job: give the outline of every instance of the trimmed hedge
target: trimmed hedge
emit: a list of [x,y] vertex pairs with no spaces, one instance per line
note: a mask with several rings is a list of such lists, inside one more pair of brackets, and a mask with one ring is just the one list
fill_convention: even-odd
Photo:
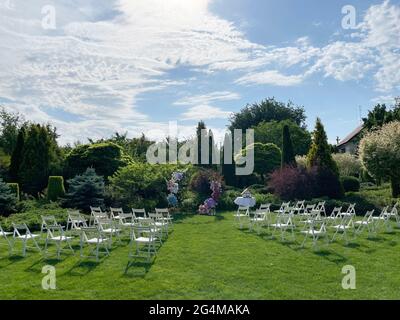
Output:
[[19,202],[20,198],[20,193],[19,184],[17,183],[8,183],[8,185],[11,190],[13,194],[15,194],[16,197]]
[[50,201],[56,201],[60,198],[65,197],[64,178],[61,176],[50,176],[48,182],[47,195],[47,199]]
[[360,189],[360,182],[357,178],[349,176],[344,176],[340,179],[343,186],[345,192],[358,192]]

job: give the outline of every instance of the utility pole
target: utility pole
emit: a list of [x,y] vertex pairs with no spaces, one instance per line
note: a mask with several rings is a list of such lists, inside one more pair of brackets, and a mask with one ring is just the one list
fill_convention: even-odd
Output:
[[395,98],[395,108],[400,108],[400,96],[396,97]]

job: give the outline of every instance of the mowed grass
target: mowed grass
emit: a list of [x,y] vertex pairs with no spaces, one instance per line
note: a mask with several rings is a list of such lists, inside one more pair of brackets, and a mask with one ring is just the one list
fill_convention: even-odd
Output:
[[[400,260],[399,247],[400,233],[397,228],[391,233],[380,232],[376,238],[368,239],[365,233],[347,245],[341,240],[327,245],[321,239],[319,249],[312,249],[309,241],[305,249],[300,247],[303,237],[296,231],[296,242],[282,242],[278,239],[272,239],[266,231],[260,235],[247,229],[241,230],[234,226],[232,213],[225,213],[216,217],[198,216],[179,216],[168,239],[161,247],[156,258],[149,265],[142,260],[128,260],[128,245],[115,245],[109,257],[104,258],[98,263],[89,259],[80,260],[78,253],[74,256],[64,254],[61,260],[45,259],[40,254],[29,250],[27,257],[8,256],[7,246],[0,246],[0,299],[400,299]],[[42,268],[46,265],[56,266],[56,290],[47,291],[42,289]],[[356,267],[356,290],[343,290],[342,285],[342,268],[345,264]],[[55,252],[53,246],[49,252]]]

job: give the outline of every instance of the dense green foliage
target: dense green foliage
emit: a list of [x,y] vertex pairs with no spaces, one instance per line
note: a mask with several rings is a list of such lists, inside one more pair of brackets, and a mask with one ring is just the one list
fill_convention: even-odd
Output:
[[363,138],[360,144],[360,155],[363,165],[376,180],[387,179],[391,181],[392,187],[392,193],[393,197],[400,197],[400,121],[394,121],[385,125],[380,129],[369,133]]
[[0,217],[0,224],[3,228],[3,229],[12,231],[12,223],[26,223],[31,231],[39,231],[41,226],[42,220],[41,216],[53,216],[56,218],[57,222],[63,225],[66,225],[67,219],[67,210],[60,207],[58,203],[54,202],[50,203],[46,200],[34,200],[24,201],[19,204],[18,213],[12,214],[7,217]]
[[97,173],[106,179],[114,174],[118,169],[127,165],[132,162],[132,159],[124,153],[123,149],[118,145],[111,142],[100,142],[102,143],[97,143],[85,145],[81,145],[72,150],[67,156],[65,162],[65,173],[67,177],[72,177],[76,175],[81,174],[88,168],[91,167],[95,169]]
[[20,199],[20,193],[19,184],[17,183],[8,183],[8,185],[12,192],[15,196],[18,202]]
[[359,179],[356,178],[351,176],[342,176],[340,179],[341,182],[345,192],[358,192],[360,189],[360,183]]
[[155,165],[136,162],[120,169],[114,176],[110,177],[110,184],[108,191],[110,197],[113,204],[117,206],[121,206],[127,208],[145,208],[153,211],[156,206],[164,207],[167,206],[167,189],[166,180],[170,179],[171,175],[178,167],[174,165]]
[[56,201],[60,198],[65,197],[64,178],[61,176],[50,176],[48,181],[47,194],[47,199],[51,201]]
[[259,143],[255,143],[248,146],[242,150],[242,155],[248,154],[254,152],[254,172],[258,174],[263,178],[265,178],[272,172],[281,165],[281,150],[274,144],[269,143],[265,144]]
[[375,106],[373,110],[369,111],[367,118],[363,118],[364,124],[364,126],[369,130],[373,129],[377,129],[388,123],[392,121],[400,121],[400,108],[396,107],[392,109],[388,109],[386,105],[384,104],[379,104]]
[[0,178],[0,215],[6,215],[8,214],[15,209],[16,201],[17,203],[17,198],[15,194],[8,184],[6,183]]
[[289,126],[288,125],[284,125],[283,129],[282,138],[282,155],[281,166],[296,166],[297,164],[295,159],[295,155],[293,150],[293,146],[291,138]]
[[230,120],[231,124],[229,129],[240,129],[245,130],[254,127],[263,122],[291,120],[300,126],[303,126],[306,118],[304,108],[302,107],[295,106],[290,102],[286,104],[275,100],[274,98],[270,98],[264,100],[259,103],[255,103],[251,105],[248,105],[238,113],[233,114]]
[[25,125],[25,121],[21,115],[17,113],[12,113],[7,111],[2,107],[0,110],[0,147],[6,154],[11,155],[16,146],[19,129]]
[[63,201],[63,206],[70,208],[80,209],[85,212],[89,212],[91,206],[97,207],[102,206],[104,202],[105,190],[104,178],[102,176],[98,176],[93,168],[88,168],[83,174],[75,176],[75,177],[67,181],[68,186],[68,190]]
[[305,128],[298,125],[294,122],[290,120],[278,121],[263,122],[254,127],[255,141],[262,143],[273,143],[282,149],[283,137],[283,128],[288,125],[289,129],[293,147],[293,151],[295,155],[303,155],[307,153],[310,147],[311,143],[311,135]]
[[15,148],[14,149],[11,156],[11,161],[9,171],[9,176],[11,181],[18,182],[19,180],[19,172],[21,165],[22,160],[23,158],[23,154],[26,136],[24,127],[23,127],[19,130],[18,134]]
[[56,140],[57,135],[53,129],[48,126],[36,125],[30,125],[27,131],[27,136],[24,144],[18,176],[22,186],[22,190],[27,193],[31,194],[35,196],[44,189],[47,185],[49,175],[56,170],[59,165],[59,152]]

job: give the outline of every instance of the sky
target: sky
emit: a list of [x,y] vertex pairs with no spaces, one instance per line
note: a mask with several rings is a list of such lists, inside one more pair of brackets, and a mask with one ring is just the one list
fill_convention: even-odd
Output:
[[178,137],[187,138],[192,137],[197,121],[202,120],[221,138],[233,112],[237,112],[247,105],[272,96],[283,102],[290,101],[305,108],[308,128],[312,130],[317,116],[323,120],[330,142],[344,137],[360,124],[360,118],[377,103],[394,104],[394,96],[400,96],[400,0],[326,0],[73,0],[0,0],[0,105],[24,115],[27,120],[53,124],[59,129],[61,144],[106,137],[116,132],[127,132],[130,138],[144,133],[151,138],[160,140],[169,134],[169,121],[178,121]]

